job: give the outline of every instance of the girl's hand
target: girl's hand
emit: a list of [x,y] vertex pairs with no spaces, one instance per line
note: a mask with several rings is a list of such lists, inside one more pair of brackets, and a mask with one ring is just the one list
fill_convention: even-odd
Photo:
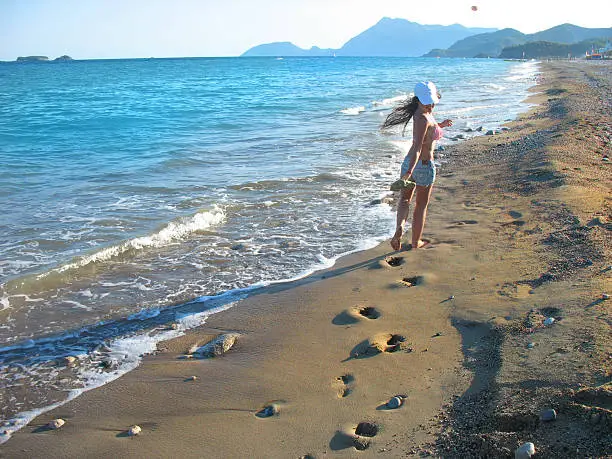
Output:
[[439,126],[443,128],[452,126],[453,122],[453,121],[449,119],[446,119],[440,123],[439,122]]

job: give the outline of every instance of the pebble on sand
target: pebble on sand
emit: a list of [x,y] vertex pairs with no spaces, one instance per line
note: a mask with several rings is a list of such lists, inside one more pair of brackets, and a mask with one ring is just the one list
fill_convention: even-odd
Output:
[[526,459],[531,458],[534,454],[535,456],[535,448],[534,444],[530,442],[526,442],[518,448],[516,449],[515,454],[515,459]]
[[193,352],[194,356],[200,358],[210,358],[219,356],[230,350],[234,345],[239,335],[234,333],[227,333],[219,336],[203,346],[197,349]]
[[65,425],[65,420],[61,419],[60,417],[49,422],[46,427],[51,430],[56,430],[60,428],[64,425]]
[[354,448],[361,451],[366,450],[370,445],[370,439],[357,435],[355,435],[352,440]]
[[134,425],[130,427],[127,432],[130,437],[131,435],[131,437],[139,435],[142,431],[141,427],[137,425]]
[[279,414],[279,406],[275,404],[271,404],[266,406],[255,414],[257,417],[264,418],[274,416]]
[[388,409],[396,409],[402,406],[404,402],[403,398],[399,396],[395,396],[389,400],[386,405]]
[[555,410],[553,409],[544,409],[546,410],[542,410],[540,414],[540,418],[543,422],[547,422],[556,420],[557,414]]

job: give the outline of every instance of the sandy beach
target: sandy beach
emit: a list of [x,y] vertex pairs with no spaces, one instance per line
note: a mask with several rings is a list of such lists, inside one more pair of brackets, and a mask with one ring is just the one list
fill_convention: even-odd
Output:
[[[436,183],[424,236],[432,242],[422,250],[393,252],[388,243],[342,258],[331,268],[296,282],[266,287],[175,340],[164,342],[156,354],[145,357],[141,366],[126,375],[42,415],[0,447],[0,458],[68,457],[301,458],[346,457],[514,457],[514,450],[525,442],[534,442],[537,457],[612,457],[612,350],[610,334],[612,301],[603,298],[612,293],[611,214],[612,71],[610,62],[542,62],[541,82],[533,89],[533,109],[498,132],[447,147],[443,152],[445,163]],[[213,359],[184,358],[188,351],[224,334],[238,336],[232,348]],[[58,431],[42,428],[55,417],[67,422]],[[555,409],[555,420],[541,420],[542,411]],[[143,430],[131,438],[125,431],[134,424]],[[396,396],[399,408],[386,406]]]

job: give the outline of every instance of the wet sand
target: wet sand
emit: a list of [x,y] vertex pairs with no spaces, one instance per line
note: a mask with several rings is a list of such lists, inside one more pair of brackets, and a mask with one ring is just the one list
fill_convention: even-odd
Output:
[[[434,190],[424,237],[432,241],[425,249],[393,252],[387,244],[342,258],[334,267],[293,283],[273,286],[208,319],[207,324],[165,344],[136,370],[35,419],[0,448],[0,457],[217,457],[228,458],[373,457],[514,457],[514,450],[525,441],[534,442],[538,457],[605,457],[612,454],[612,406],[610,325],[612,300],[602,300],[602,293],[611,293],[610,218],[611,156],[611,63],[555,62],[542,64],[543,75],[531,98],[537,107],[492,136],[484,136],[444,149],[445,161]],[[231,350],[209,359],[184,359],[187,350],[227,332],[240,334]],[[39,428],[54,418],[64,418],[67,424],[55,432]],[[540,411],[555,408],[557,420],[541,422]],[[399,395],[403,405],[391,410],[384,404]],[[143,431],[131,439],[125,431],[136,423]],[[264,413],[260,411],[271,404],[275,409]]]

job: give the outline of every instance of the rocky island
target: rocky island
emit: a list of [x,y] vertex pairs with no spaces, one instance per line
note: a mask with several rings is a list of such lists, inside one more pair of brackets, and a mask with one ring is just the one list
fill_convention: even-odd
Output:
[[[16,59],[16,62],[50,62],[50,60],[48,56],[21,56]],[[71,61],[74,59],[67,55],[63,55],[61,56],[56,58],[52,61]]]
[[22,57],[24,56],[19,56],[16,60],[16,62],[36,62],[49,61],[49,58],[46,56],[28,56]]

